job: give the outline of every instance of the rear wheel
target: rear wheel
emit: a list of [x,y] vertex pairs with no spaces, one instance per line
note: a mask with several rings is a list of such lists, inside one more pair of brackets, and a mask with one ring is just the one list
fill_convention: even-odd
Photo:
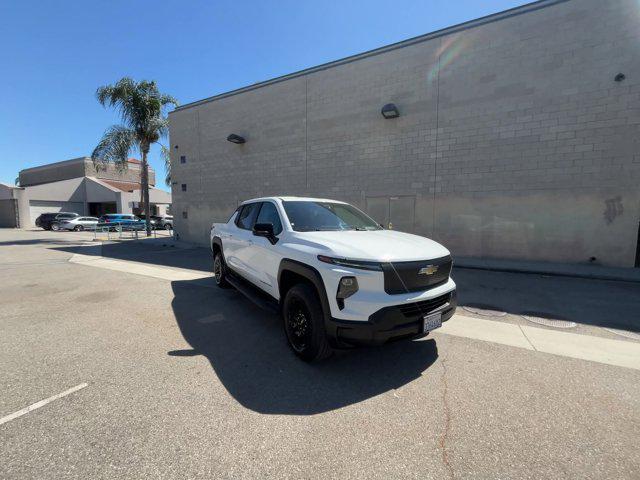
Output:
[[59,231],[60,229],[59,225],[56,223],[52,223],[50,228],[51,228],[52,231]]
[[227,281],[227,272],[225,263],[221,252],[216,252],[214,256],[213,264],[213,268],[214,278],[217,285],[221,288],[228,288],[231,286]]
[[298,284],[291,288],[286,294],[283,307],[283,319],[285,332],[289,345],[296,355],[307,362],[316,361],[331,356],[332,350],[327,339],[324,324],[324,316],[318,295],[312,286],[305,284]]
[[172,230],[172,225],[170,224],[165,224],[164,227],[165,230]]

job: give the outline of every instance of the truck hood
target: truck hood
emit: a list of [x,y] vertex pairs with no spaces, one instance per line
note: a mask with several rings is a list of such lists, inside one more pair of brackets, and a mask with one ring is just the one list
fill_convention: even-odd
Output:
[[360,231],[341,231],[293,232],[301,247],[310,253],[314,251],[318,254],[349,259],[387,262],[392,261],[405,261],[426,260],[442,257],[451,254],[446,248],[437,242],[421,236],[390,230]]

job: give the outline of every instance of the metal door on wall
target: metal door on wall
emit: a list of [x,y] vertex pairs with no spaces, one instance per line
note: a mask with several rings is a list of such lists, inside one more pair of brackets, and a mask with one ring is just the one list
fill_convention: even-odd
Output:
[[376,197],[366,197],[366,209],[368,214],[375,220],[386,228],[411,233],[414,231],[415,210],[415,196],[376,196]]

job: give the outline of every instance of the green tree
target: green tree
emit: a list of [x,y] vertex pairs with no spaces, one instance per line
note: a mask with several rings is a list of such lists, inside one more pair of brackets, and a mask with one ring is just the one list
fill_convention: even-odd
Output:
[[168,135],[168,120],[163,111],[169,105],[178,106],[177,100],[171,96],[161,93],[158,89],[155,81],[136,81],[125,76],[115,84],[99,87],[96,92],[97,99],[102,106],[115,108],[120,115],[122,124],[109,127],[92,153],[91,157],[97,168],[104,168],[110,162],[120,169],[126,169],[128,165],[128,157],[133,152],[139,152],[141,157],[141,170],[142,202],[144,207],[147,235],[151,235],[149,195],[149,177],[148,156],[151,146],[156,143],[160,145],[165,165],[169,165],[169,149],[159,142]]

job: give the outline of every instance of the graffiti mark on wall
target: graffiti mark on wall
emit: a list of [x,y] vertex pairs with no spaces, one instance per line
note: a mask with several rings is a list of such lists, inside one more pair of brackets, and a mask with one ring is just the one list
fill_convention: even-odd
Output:
[[624,208],[623,210],[622,198],[619,196],[605,200],[605,210],[603,214],[607,224],[611,224],[617,217],[623,214]]

